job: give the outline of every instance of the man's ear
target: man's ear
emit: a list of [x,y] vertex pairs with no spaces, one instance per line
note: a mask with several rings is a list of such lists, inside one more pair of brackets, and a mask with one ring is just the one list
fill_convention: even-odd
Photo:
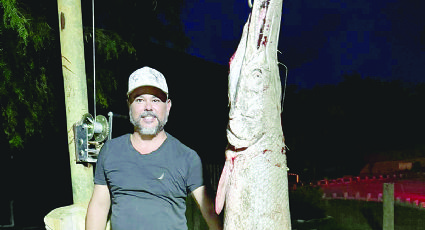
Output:
[[130,97],[128,97],[126,101],[128,106],[129,109],[134,100],[134,98]]
[[172,104],[171,99],[167,99],[166,104],[167,104],[167,108],[168,114],[170,112]]

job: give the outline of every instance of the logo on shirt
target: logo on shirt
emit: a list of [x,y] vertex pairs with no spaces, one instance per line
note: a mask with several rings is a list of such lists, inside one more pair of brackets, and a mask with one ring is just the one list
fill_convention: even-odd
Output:
[[161,176],[156,179],[161,180],[163,179],[165,174],[163,172]]

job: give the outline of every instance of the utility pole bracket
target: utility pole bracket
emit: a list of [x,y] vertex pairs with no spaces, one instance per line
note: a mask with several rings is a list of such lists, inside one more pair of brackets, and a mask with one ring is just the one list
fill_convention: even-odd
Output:
[[92,115],[88,114],[85,114],[80,121],[76,122],[73,127],[74,132],[75,154],[77,163],[96,163],[100,150],[107,139],[111,136],[110,133],[111,129],[110,124],[104,116],[100,115],[96,116],[96,120],[93,119]]

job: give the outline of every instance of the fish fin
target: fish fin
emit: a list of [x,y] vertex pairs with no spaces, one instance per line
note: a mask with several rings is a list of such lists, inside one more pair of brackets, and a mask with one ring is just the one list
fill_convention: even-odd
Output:
[[215,210],[217,214],[220,214],[223,209],[225,201],[227,191],[228,187],[230,171],[229,168],[229,163],[230,162],[226,161],[218,184],[217,193],[215,201]]

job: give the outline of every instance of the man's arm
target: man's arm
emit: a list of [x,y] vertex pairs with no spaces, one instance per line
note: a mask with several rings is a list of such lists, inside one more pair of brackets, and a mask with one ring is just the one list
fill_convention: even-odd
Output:
[[90,202],[88,208],[86,218],[86,230],[105,230],[109,211],[111,203],[110,198],[110,194],[107,185],[95,185],[93,194]]
[[192,194],[194,197],[206,222],[208,225],[210,230],[221,230],[223,227],[222,223],[218,215],[216,214],[212,200],[208,195],[205,186],[201,186],[193,191]]

